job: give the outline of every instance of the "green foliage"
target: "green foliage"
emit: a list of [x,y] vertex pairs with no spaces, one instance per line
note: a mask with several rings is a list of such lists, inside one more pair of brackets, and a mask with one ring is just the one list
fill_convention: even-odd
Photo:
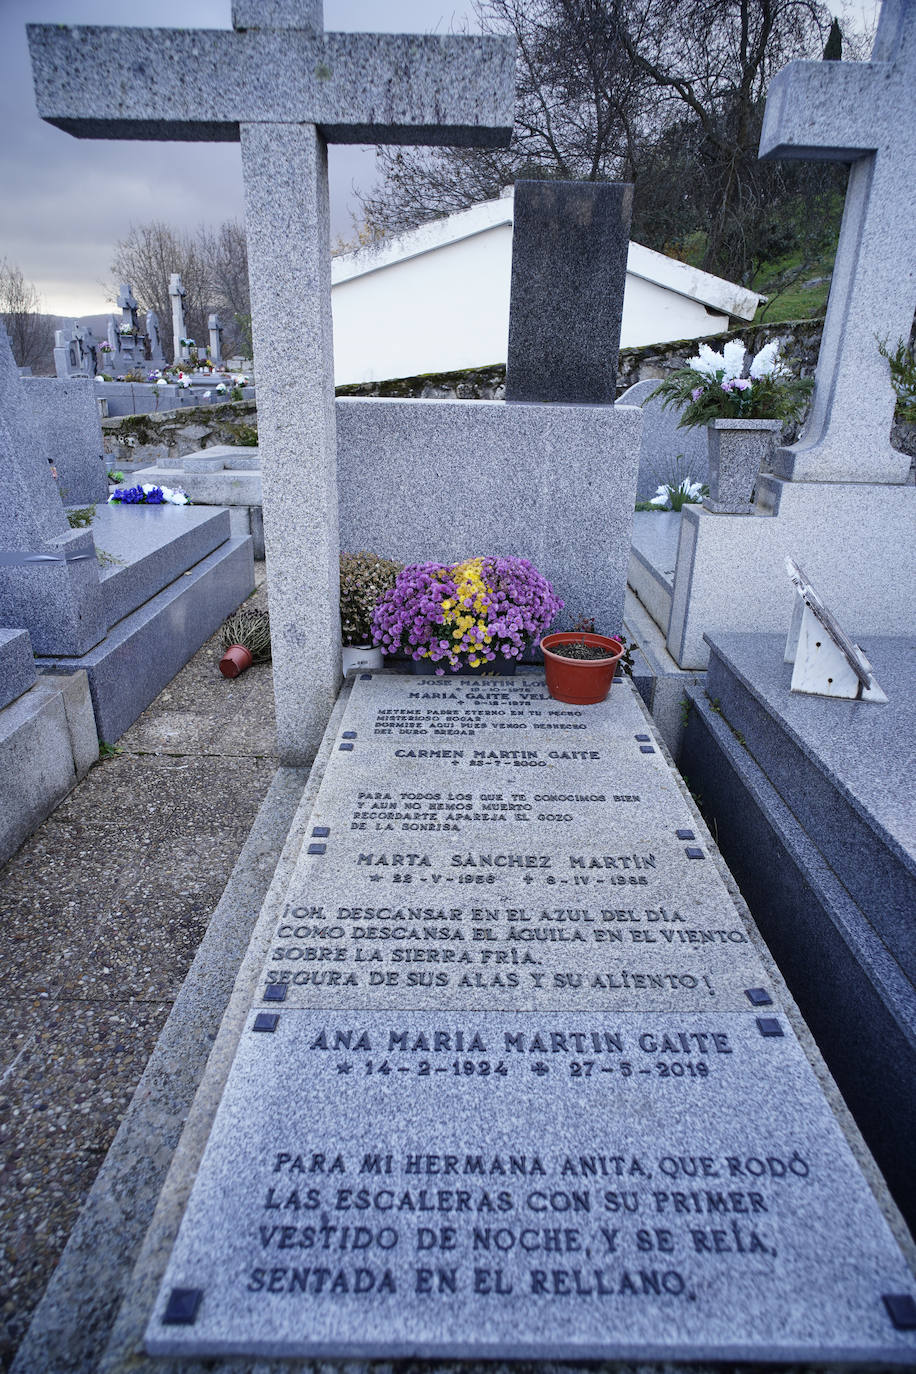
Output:
[[99,762],[107,761],[116,757],[123,752],[122,747],[116,744],[110,744],[100,740],[99,747]]
[[108,481],[117,484],[124,482],[124,472],[117,470],[112,470],[107,473],[107,477]]
[[878,341],[879,354],[886,359],[889,366],[890,378],[896,397],[895,418],[908,424],[916,424],[916,352],[913,345],[908,345],[903,339],[899,340],[893,353],[889,352],[888,339]]
[[347,646],[368,644],[372,643],[371,618],[377,604],[394,585],[397,577],[404,565],[366,551],[353,554],[340,553],[340,610],[342,641]]
[[87,528],[92,524],[95,513],[95,505],[86,507],[69,509],[66,513],[69,524],[71,528]]
[[258,434],[257,427],[243,424],[239,424],[233,427],[234,431],[235,442],[239,446],[244,446],[257,447],[258,443]]
[[240,645],[248,649],[254,662],[267,661],[271,656],[269,612],[253,609],[240,609],[227,618],[221,629],[221,644],[224,652],[232,645]]

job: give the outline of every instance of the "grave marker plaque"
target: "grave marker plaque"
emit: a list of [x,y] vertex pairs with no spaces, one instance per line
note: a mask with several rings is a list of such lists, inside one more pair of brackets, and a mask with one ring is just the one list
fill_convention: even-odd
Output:
[[700,830],[626,681],[598,708],[560,706],[533,673],[512,680],[370,677],[356,681],[146,1338],[151,1354],[345,1356],[913,1360],[916,1334],[903,1328],[914,1282],[822,1093]]

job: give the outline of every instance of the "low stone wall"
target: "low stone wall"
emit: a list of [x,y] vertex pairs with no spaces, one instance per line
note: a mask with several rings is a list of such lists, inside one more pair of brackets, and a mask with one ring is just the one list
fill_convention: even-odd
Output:
[[157,413],[132,415],[102,420],[102,431],[109,468],[126,468],[133,471],[139,466],[156,466],[165,459],[176,459],[215,445],[257,446],[257,408],[253,399]]
[[[244,401],[157,414],[132,416],[102,421],[106,449],[113,463],[148,466],[218,444],[257,444],[257,417],[255,401]],[[337,387],[337,398],[354,397],[401,399],[503,400],[505,392],[505,364],[494,364],[479,368]],[[711,337],[710,345],[719,351],[730,338],[740,338],[753,353],[775,338],[780,338],[783,353],[797,363],[803,376],[813,375],[817,363],[823,326],[823,318],[746,327]],[[695,354],[699,343],[696,339],[620,350],[617,381],[618,396],[639,380],[660,378]],[[916,457],[916,426],[894,424],[891,441],[895,447]],[[783,442],[792,443],[801,425],[785,432]]]

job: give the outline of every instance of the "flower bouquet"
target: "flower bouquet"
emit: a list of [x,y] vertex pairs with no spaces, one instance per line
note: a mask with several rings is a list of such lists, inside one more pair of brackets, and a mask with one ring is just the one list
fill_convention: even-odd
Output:
[[186,505],[192,504],[184,490],[148,484],[138,485],[128,488],[117,489],[109,497],[107,503],[161,505],[165,504]]
[[410,565],[399,574],[393,588],[379,602],[372,616],[373,640],[389,655],[403,650],[415,661],[428,660],[435,674],[484,669],[500,657],[513,663],[519,659],[528,645],[539,641],[563,605],[550,584],[527,559],[512,556],[503,558],[475,557],[453,565],[430,563]]
[[705,344],[700,344],[698,354],[664,380],[647,399],[662,397],[664,407],[672,404],[685,406],[678,427],[693,427],[724,419],[751,420],[786,420],[799,418],[813,385],[813,378],[797,378],[779,357],[779,339],[770,342],[755,355],[744,376],[745,350],[740,339],[727,342],[720,355]]

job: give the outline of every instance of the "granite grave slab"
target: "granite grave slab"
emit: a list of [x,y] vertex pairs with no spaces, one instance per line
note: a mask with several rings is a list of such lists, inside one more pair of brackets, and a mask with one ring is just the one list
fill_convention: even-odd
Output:
[[788,689],[793,669],[782,661],[782,638],[774,635],[721,635],[712,640],[707,692],[718,701],[728,723],[745,738],[746,746],[911,979],[916,981],[916,802],[912,774],[912,742],[916,734],[916,709],[911,688],[916,658],[916,636],[868,638],[870,661],[880,661],[891,699],[883,705],[796,695]]
[[[760,962],[707,835],[685,802],[631,685],[622,680],[603,706],[586,712],[550,702],[538,672],[505,679],[357,677],[341,722],[276,935],[313,955],[277,960],[272,946],[147,1332],[151,1355],[364,1356],[885,1360],[905,1364],[916,1355],[916,1287]],[[676,943],[631,937],[698,927],[700,919],[745,938]],[[593,933],[622,928],[623,941],[513,940],[512,929]],[[599,996],[588,980],[626,966],[640,975]],[[649,917],[685,907],[692,924]],[[695,989],[650,973],[696,977]],[[281,926],[298,922],[313,931],[281,935]],[[395,949],[422,951],[424,958],[392,958]],[[468,952],[470,962],[424,956]],[[512,949],[543,962],[515,964]]]

